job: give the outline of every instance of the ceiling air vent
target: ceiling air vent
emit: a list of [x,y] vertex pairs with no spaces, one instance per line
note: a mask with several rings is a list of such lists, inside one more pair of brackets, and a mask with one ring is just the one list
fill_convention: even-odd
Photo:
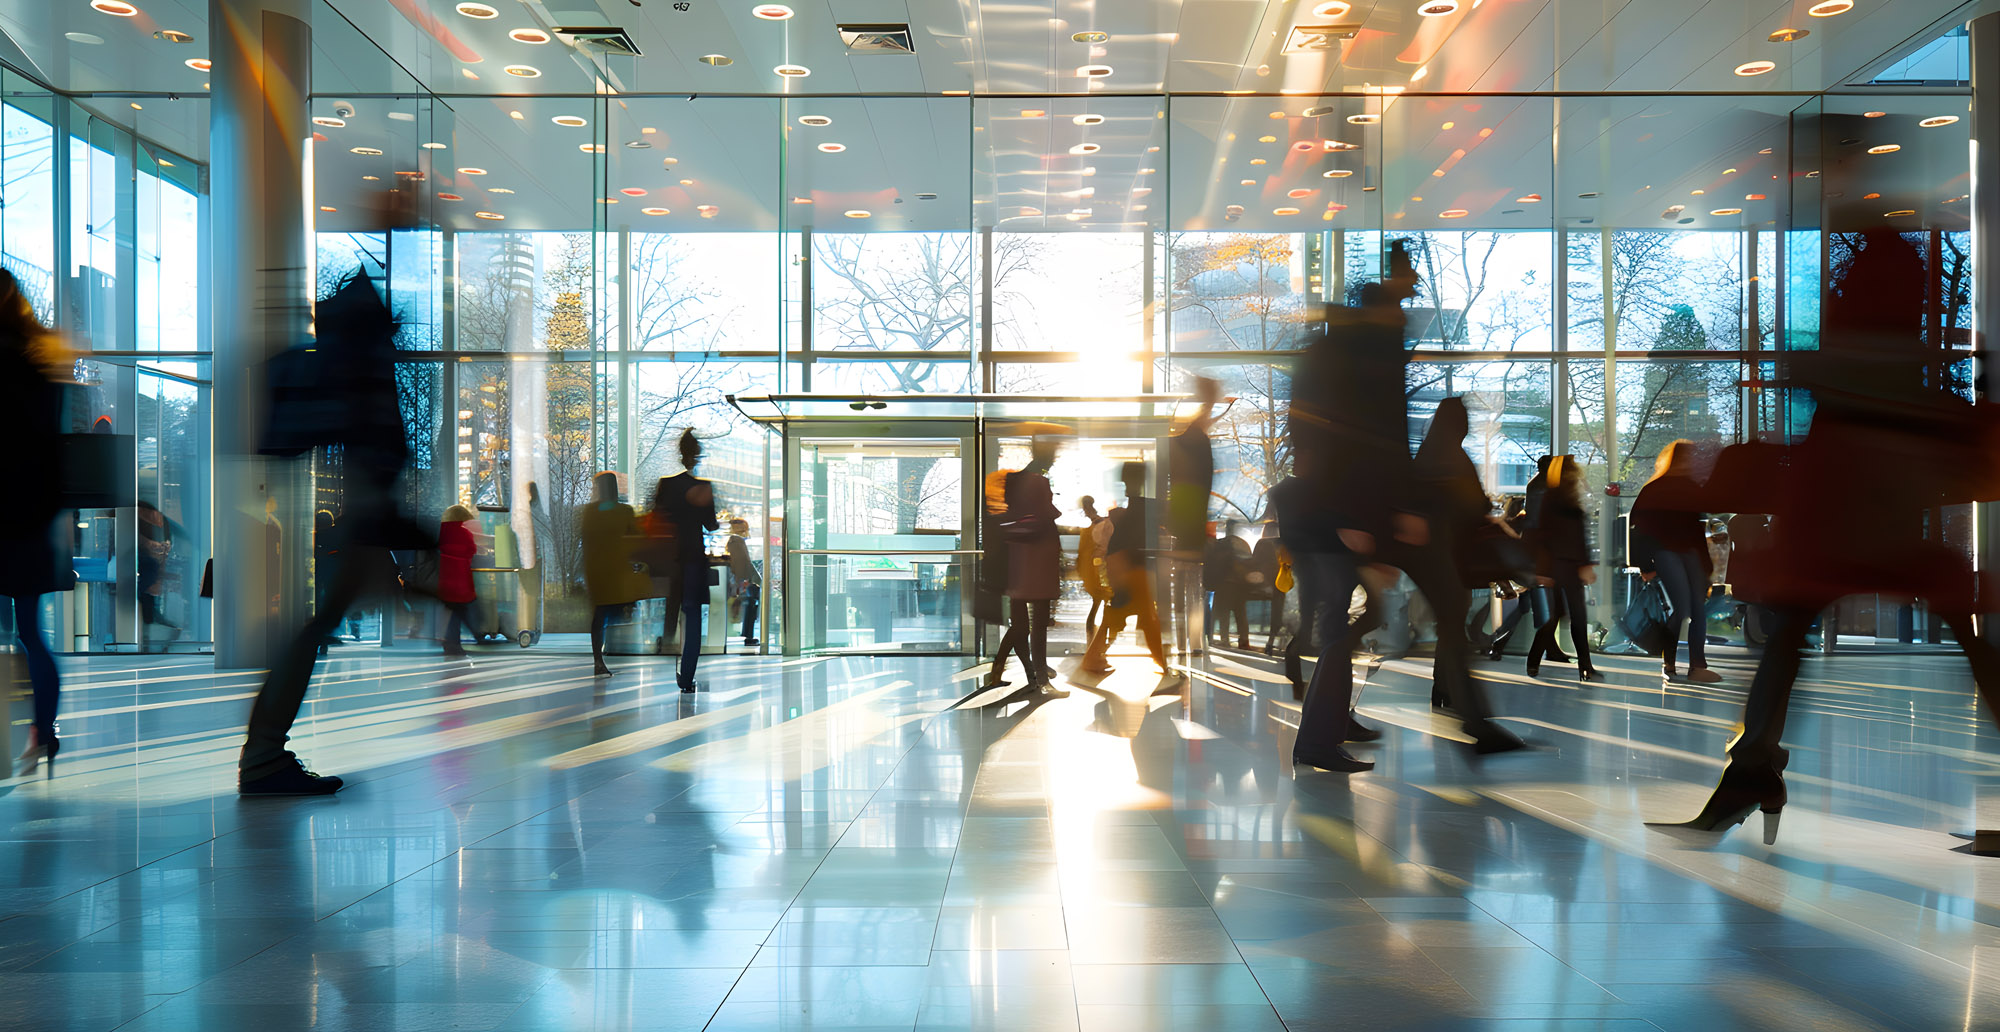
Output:
[[608,54],[635,57],[642,56],[642,52],[626,30],[613,26],[559,26],[552,31],[564,42],[572,45],[598,50]]
[[845,46],[852,52],[863,53],[914,54],[911,32],[907,24],[854,24],[837,26]]
[[1337,50],[1342,43],[1355,38],[1361,28],[1360,24],[1332,24],[1328,25],[1299,25],[1292,28],[1283,49],[1284,53],[1313,53]]

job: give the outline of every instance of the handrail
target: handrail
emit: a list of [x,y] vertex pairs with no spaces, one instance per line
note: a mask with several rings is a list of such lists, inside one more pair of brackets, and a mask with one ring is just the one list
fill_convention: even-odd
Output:
[[788,554],[797,555],[857,555],[866,556],[889,555],[967,555],[976,556],[983,555],[983,550],[977,549],[793,549]]

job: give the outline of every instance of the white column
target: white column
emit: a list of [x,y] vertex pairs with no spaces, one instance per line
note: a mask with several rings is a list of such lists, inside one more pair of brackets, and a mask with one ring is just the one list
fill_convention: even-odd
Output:
[[[211,51],[210,132],[211,172],[211,322],[216,355],[213,400],[214,484],[214,631],[217,668],[268,667],[304,620],[304,558],[310,552],[312,524],[304,486],[308,478],[302,460],[271,460],[256,454],[265,419],[264,362],[302,337],[311,319],[306,184],[309,139],[308,102],[311,58],[310,0],[210,0]],[[265,513],[272,505],[276,528]]]

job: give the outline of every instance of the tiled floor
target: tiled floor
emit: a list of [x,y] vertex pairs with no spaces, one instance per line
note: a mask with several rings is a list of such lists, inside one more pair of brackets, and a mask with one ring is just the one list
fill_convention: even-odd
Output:
[[[2000,862],[1950,851],[2000,771],[2000,750],[1956,659],[1879,656],[1811,660],[1792,733],[1792,801],[1776,848],[1743,829],[1715,841],[1645,828],[1642,820],[1691,816],[1716,773],[1739,693],[1659,685],[1640,660],[1604,659],[1614,683],[1581,690],[1556,666],[1541,681],[1483,663],[1501,709],[1538,750],[1475,761],[1429,711],[1421,661],[1371,670],[1362,712],[1388,728],[1376,771],[1350,778],[1290,769],[1290,692],[1261,657],[1224,652],[1201,663],[1188,687],[1161,690],[1136,657],[1101,685],[1055,701],[978,694],[966,660],[721,658],[704,663],[701,694],[680,696],[664,661],[628,660],[609,682],[589,678],[587,657],[543,648],[480,653],[467,662],[371,649],[343,650],[323,666],[298,745],[313,766],[351,779],[331,800],[237,800],[231,766],[253,678],[182,657],[68,659],[60,777],[0,784],[0,1029],[847,1029],[1199,1030],[1468,1029],[1959,1029],[2000,1027]],[[1748,667],[1741,657],[1720,664],[1740,685]]]

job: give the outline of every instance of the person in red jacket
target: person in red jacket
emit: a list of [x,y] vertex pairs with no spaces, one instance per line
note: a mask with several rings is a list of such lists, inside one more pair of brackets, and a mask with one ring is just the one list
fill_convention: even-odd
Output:
[[478,549],[469,523],[474,517],[473,512],[463,505],[453,505],[445,511],[439,528],[437,597],[446,607],[449,613],[442,638],[444,655],[464,656],[460,640],[461,631],[469,605],[476,599],[471,571],[472,559]]

